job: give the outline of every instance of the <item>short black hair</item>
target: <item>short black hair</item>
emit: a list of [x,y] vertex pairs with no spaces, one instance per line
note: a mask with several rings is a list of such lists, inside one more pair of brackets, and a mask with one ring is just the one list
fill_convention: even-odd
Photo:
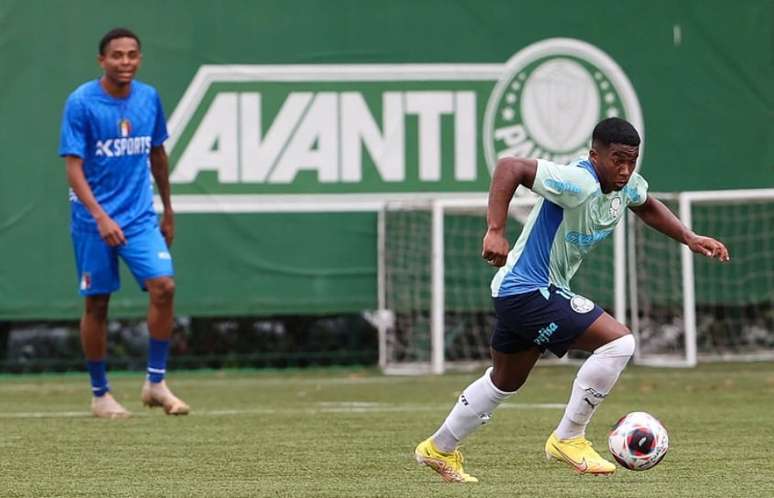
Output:
[[639,134],[632,124],[625,120],[617,117],[613,117],[602,120],[595,126],[592,136],[592,144],[600,144],[606,146],[614,143],[632,146],[639,146],[641,141]]
[[126,28],[114,28],[105,34],[101,39],[99,43],[99,55],[105,55],[105,51],[108,45],[112,40],[120,38],[130,38],[134,39],[137,43],[139,48],[141,49],[141,43],[139,37],[135,33],[130,30]]

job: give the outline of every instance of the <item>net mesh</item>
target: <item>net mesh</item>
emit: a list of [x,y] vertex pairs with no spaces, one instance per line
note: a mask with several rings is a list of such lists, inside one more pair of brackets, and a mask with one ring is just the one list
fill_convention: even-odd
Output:
[[[710,235],[724,242],[731,253],[731,264],[722,264],[699,255],[693,255],[697,343],[698,359],[726,358],[731,359],[771,355],[774,347],[774,198],[767,200],[711,201],[692,202],[692,226],[696,233]],[[634,223],[636,247],[636,284],[641,358],[685,355],[682,299],[682,270],[679,244],[649,228],[638,220]],[[676,201],[664,201],[676,213]]]
[[[637,353],[638,359],[649,359],[658,358],[677,361],[684,360],[686,354],[684,344],[682,273],[680,261],[680,244],[648,227],[635,216],[629,214],[634,221],[633,232],[629,232],[630,242],[632,236],[636,248],[634,268],[635,272],[637,303],[637,317],[633,319],[633,328],[639,337]],[[673,212],[677,213],[677,201],[662,200]]]

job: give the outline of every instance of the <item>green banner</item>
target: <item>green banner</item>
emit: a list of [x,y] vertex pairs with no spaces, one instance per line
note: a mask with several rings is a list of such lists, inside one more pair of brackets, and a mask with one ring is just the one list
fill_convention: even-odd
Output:
[[[177,274],[177,313],[195,315],[256,315],[280,313],[336,313],[376,307],[376,203],[389,199],[468,195],[487,191],[491,168],[501,153],[565,160],[585,153],[593,123],[610,115],[630,119],[644,136],[640,170],[655,191],[774,187],[774,55],[772,51],[774,5],[771,1],[601,1],[596,3],[521,1],[270,1],[266,2],[138,1],[120,5],[94,1],[55,2],[0,0],[0,144],[4,158],[0,181],[0,319],[76,318],[81,310],[69,233],[69,210],[63,162],[56,154],[61,113],[67,95],[81,83],[101,74],[95,62],[98,39],[111,28],[124,25],[136,31],[143,43],[143,66],[137,78],[158,87],[166,110],[171,136],[166,145],[171,158],[173,201],[177,214],[177,239],[172,251]],[[113,316],[142,316],[147,299],[124,274],[124,289],[111,299]]]

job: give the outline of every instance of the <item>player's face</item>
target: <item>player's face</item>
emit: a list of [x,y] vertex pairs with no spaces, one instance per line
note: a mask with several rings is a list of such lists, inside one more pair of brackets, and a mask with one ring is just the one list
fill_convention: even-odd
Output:
[[602,191],[606,193],[613,191],[620,191],[628,182],[635,169],[636,163],[639,153],[639,147],[613,143],[608,146],[592,147],[591,154],[592,160],[597,167],[597,171],[600,176],[600,180]]
[[118,38],[110,41],[106,47],[104,55],[99,55],[98,60],[105,73],[106,78],[116,85],[121,86],[129,84],[132,80],[140,65],[142,56],[137,41],[132,38]]

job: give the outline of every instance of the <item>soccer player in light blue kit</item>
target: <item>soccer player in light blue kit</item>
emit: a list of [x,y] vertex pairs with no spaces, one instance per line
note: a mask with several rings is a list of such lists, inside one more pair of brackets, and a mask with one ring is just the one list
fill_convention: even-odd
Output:
[[[131,414],[111,396],[106,373],[106,333],[109,298],[119,288],[118,257],[124,261],[139,284],[150,295],[147,320],[150,333],[147,378],[141,393],[142,402],[148,406],[162,406],[167,414],[184,415],[190,411],[188,405],[172,394],[164,380],[173,321],[174,273],[169,247],[174,237],[174,223],[168,176],[168,162],[163,143],[168,136],[164,114],[159,96],[154,87],[132,80],[142,61],[140,39],[128,29],[119,28],[110,31],[100,40],[98,61],[104,72],[101,78],[82,84],[67,99],[62,122],[59,154],[65,159],[72,213],[71,231],[81,295],[86,299],[81,322],[81,338],[92,386],[92,414],[105,418],[125,418]],[[160,227],[153,207],[152,173],[165,209]]]
[[[585,430],[594,412],[611,390],[635,350],[635,342],[629,330],[588,299],[572,293],[569,285],[585,254],[610,234],[623,217],[627,206],[651,227],[688,246],[693,252],[724,261],[730,260],[726,247],[715,239],[698,235],[686,227],[659,201],[647,194],[647,182],[634,171],[639,152],[640,136],[631,124],[619,118],[609,118],[598,123],[593,132],[589,158],[561,166],[548,161],[507,157],[498,161],[491,183],[487,217],[488,229],[484,238],[482,256],[490,264],[500,269],[492,280],[492,295],[497,320],[491,339],[492,367],[465,389],[441,427],[429,438],[419,444],[415,451],[417,461],[433,468],[443,479],[453,482],[477,482],[476,478],[464,471],[458,445],[465,437],[490,420],[493,410],[521,387],[538,359],[546,348],[561,358],[570,348],[592,353],[577,372],[563,418],[545,444],[546,457],[568,464],[580,473],[609,474],[615,472],[615,466],[601,457],[585,437]],[[512,250],[504,237],[509,203],[518,185],[524,185],[542,197],[535,206]]]

